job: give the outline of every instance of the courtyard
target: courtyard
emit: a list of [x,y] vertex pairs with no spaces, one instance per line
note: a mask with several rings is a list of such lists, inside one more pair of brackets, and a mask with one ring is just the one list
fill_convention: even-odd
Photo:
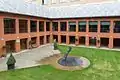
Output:
[[[115,80],[119,80],[120,78],[119,73],[120,75],[120,56],[119,51],[110,50],[96,49],[92,48],[78,47],[72,47],[72,51],[70,52],[70,56],[81,56],[85,57],[90,60],[91,64],[88,68],[81,70],[71,71],[56,69],[54,66],[50,65],[45,65],[39,64],[37,63],[36,65],[32,63],[36,63],[33,61],[38,61],[43,59],[44,58],[48,58],[53,55],[60,52],[53,53],[55,54],[50,53],[53,49],[51,45],[46,45],[48,46],[39,47],[41,48],[34,49],[30,51],[22,52],[24,53],[14,55],[17,60],[19,60],[21,57],[21,63],[18,63],[18,64],[23,66],[29,65],[29,68],[15,69],[17,70],[8,71],[4,71],[0,72],[0,79],[3,80],[75,80],[73,79],[80,80]],[[59,49],[61,53],[62,54],[66,53],[68,46],[64,45],[59,45]],[[30,67],[31,65],[35,65],[34,67]],[[24,62],[28,62],[28,65],[26,63]],[[43,55],[44,53],[44,57],[42,57]],[[4,60],[0,62],[4,62]],[[26,56],[21,56],[24,55]],[[33,55],[34,54],[36,55]]]

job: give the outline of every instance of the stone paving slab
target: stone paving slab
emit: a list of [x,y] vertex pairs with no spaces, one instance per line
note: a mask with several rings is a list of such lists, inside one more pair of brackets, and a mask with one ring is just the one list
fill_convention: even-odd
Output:
[[[44,45],[34,49],[31,49],[19,52],[20,53],[15,53],[13,54],[16,60],[16,69],[30,67],[41,65],[42,64],[38,64],[37,61],[44,59],[46,57],[47,57],[51,56],[55,54],[59,54],[60,52],[58,50],[56,51],[53,50],[53,46],[50,44],[46,44],[48,45]],[[6,71],[7,70],[7,66],[6,63],[9,56],[8,54],[7,57],[3,58],[0,58],[0,71]]]

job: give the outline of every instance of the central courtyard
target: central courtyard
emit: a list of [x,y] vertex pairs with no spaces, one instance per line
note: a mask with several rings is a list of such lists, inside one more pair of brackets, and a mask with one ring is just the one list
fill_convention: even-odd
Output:
[[[91,64],[88,68],[82,70],[70,71],[63,70],[57,69],[53,66],[49,64],[47,65],[38,65],[34,67],[19,69],[11,71],[6,71],[0,72],[0,80],[75,80],[73,79],[80,80],[113,80],[119,80],[120,78],[119,73],[120,75],[120,60],[119,51],[106,50],[98,49],[89,48],[79,47],[72,47],[72,51],[70,52],[70,56],[81,56],[85,57],[90,60]],[[50,51],[54,50],[53,49],[51,45],[46,45],[48,46],[45,46],[38,48],[34,50],[24,52],[25,53],[15,55],[14,54],[15,58],[19,55],[19,56],[21,55],[22,56],[21,59],[23,58],[22,54],[26,53],[26,58],[28,54],[28,58],[25,59],[29,59],[29,58],[30,56],[31,61],[29,60],[29,64],[30,64],[32,60],[35,61],[42,60],[40,56],[42,56],[42,53],[38,50],[41,50],[43,52],[45,51],[47,53],[46,55],[49,53],[50,54],[49,50]],[[61,53],[62,54],[66,53],[68,46],[63,45],[59,45],[58,47]],[[36,53],[31,53],[31,55],[29,54],[33,51],[35,52],[38,51],[37,53],[38,55],[32,56],[32,54],[36,54]],[[27,61],[23,61],[23,65],[25,62]],[[51,54],[51,57],[53,55],[55,54]],[[50,56],[45,56],[49,58]],[[30,52],[28,53],[26,52]],[[33,58],[34,56],[34,60]]]

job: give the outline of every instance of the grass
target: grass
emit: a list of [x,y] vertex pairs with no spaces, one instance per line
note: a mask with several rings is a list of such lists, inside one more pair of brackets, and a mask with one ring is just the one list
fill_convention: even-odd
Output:
[[[87,58],[91,61],[91,66],[89,68],[79,71],[68,71],[58,70],[49,65],[40,66],[31,68],[16,70],[12,71],[0,72],[0,80],[120,80],[120,52],[116,51],[112,51],[96,49],[83,48],[73,47],[72,52],[69,54],[72,55],[83,56]],[[67,47],[65,46],[59,46],[60,51],[63,53],[65,53],[67,51]]]

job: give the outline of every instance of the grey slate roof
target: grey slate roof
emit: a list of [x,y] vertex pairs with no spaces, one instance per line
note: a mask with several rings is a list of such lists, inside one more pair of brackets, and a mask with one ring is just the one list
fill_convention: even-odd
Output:
[[51,7],[39,5],[28,3],[23,2],[25,1],[20,0],[14,1],[16,0],[0,0],[0,11],[7,12],[16,13],[35,16],[41,17],[54,18],[67,18],[82,17],[95,17],[110,16],[120,16],[120,3],[116,2],[118,3],[115,2],[113,3],[109,3],[93,4],[80,4],[76,5],[64,6],[57,7],[55,6],[51,6]]

